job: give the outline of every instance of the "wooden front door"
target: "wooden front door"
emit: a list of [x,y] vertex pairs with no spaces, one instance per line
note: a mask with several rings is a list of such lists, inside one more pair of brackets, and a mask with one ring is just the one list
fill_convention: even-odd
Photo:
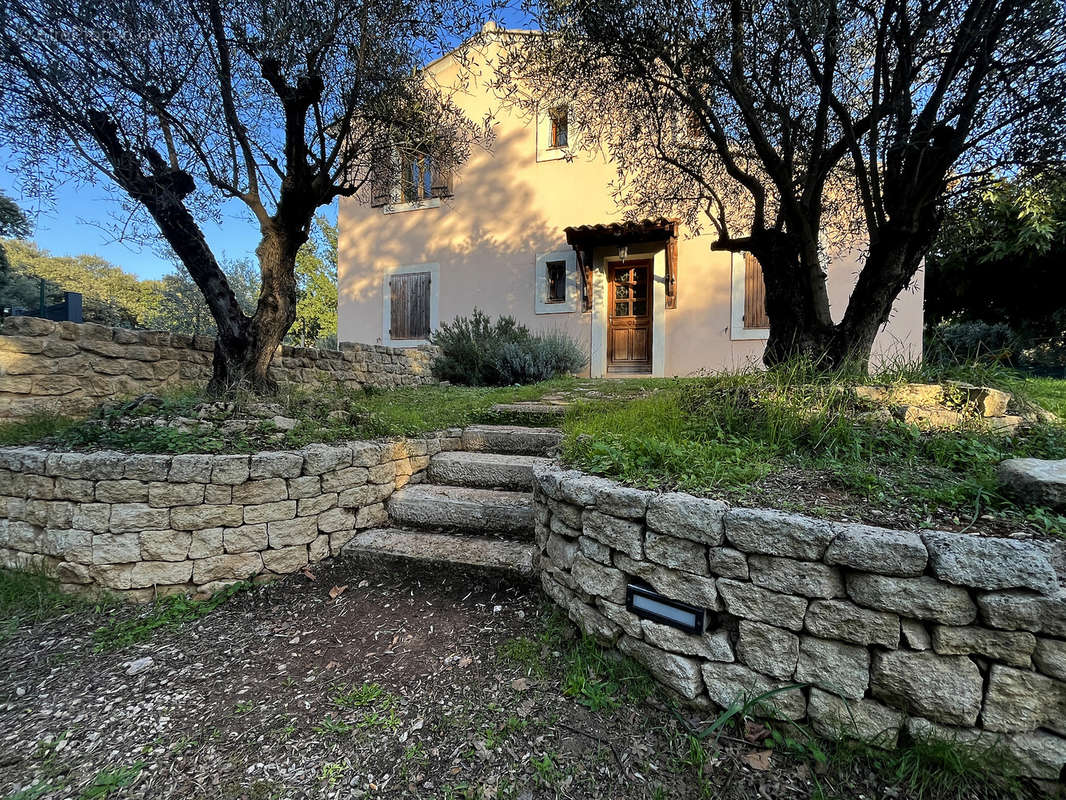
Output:
[[652,320],[651,261],[637,261],[609,265],[608,310],[608,371],[618,373],[651,373],[652,331]]

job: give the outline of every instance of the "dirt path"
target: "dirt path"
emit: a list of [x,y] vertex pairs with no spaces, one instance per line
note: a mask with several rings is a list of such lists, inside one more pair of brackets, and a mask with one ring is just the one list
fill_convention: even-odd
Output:
[[[19,632],[0,649],[0,797],[9,798],[439,798],[809,798],[815,781],[806,762],[775,754],[770,760],[763,744],[729,742],[716,752],[694,752],[681,721],[654,695],[642,700],[580,662],[570,626],[549,613],[534,589],[456,575],[365,571],[344,563],[316,570],[315,581],[302,576],[242,593],[200,621],[158,632],[149,641],[112,652],[93,653],[92,631],[102,623],[100,614],[73,615]],[[906,792],[851,784],[823,797],[906,797]],[[329,591],[348,586],[335,600]]]

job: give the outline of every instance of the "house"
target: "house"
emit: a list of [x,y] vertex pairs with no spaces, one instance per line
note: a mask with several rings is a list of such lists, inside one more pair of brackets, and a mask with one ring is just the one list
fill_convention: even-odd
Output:
[[[759,362],[768,332],[761,270],[751,255],[711,251],[712,235],[696,235],[666,216],[628,222],[608,190],[616,169],[602,156],[588,156],[573,147],[580,130],[571,123],[566,105],[540,110],[535,118],[502,104],[489,87],[493,46],[490,41],[473,61],[445,56],[427,67],[427,73],[442,85],[463,84],[456,101],[472,119],[495,117],[495,142],[490,151],[477,150],[453,176],[436,176],[428,159],[409,159],[391,182],[377,182],[370,202],[341,198],[339,212],[339,340],[418,347],[439,324],[478,308],[493,316],[508,314],[535,330],[563,330],[588,353],[588,373],[593,376],[630,375],[678,376]],[[875,357],[921,355],[924,287],[920,273],[914,286],[903,293],[875,345]],[[857,258],[835,258],[827,267],[830,301],[837,314],[843,310],[858,270]]]

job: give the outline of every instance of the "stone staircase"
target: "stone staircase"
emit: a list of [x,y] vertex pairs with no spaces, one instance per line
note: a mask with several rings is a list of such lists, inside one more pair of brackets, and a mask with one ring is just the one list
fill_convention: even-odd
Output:
[[510,425],[477,425],[466,428],[461,438],[463,450],[439,453],[430,460],[425,483],[411,484],[394,492],[387,504],[391,527],[367,530],[358,534],[344,550],[358,560],[379,563],[403,561],[452,566],[490,572],[531,575],[534,558],[532,500],[532,473],[535,466],[551,462],[550,455],[562,440],[559,429]]

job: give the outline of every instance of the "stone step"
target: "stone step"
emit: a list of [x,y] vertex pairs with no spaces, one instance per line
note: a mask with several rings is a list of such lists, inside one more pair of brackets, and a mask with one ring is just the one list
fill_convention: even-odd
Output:
[[491,408],[491,412],[510,415],[527,415],[531,417],[548,416],[564,416],[567,410],[568,404],[540,403],[526,402],[494,404]]
[[407,486],[395,492],[388,501],[388,512],[394,525],[425,529],[441,528],[477,532],[532,535],[532,492],[516,492],[464,487],[419,484]]
[[344,554],[364,562],[379,563],[405,561],[461,568],[477,571],[515,573],[524,576],[532,575],[534,547],[531,543],[495,538],[464,536],[389,528],[366,530],[358,534],[343,549]]
[[543,457],[513,454],[455,451],[439,453],[432,458],[428,470],[429,482],[436,484],[482,488],[497,488],[521,491],[531,491],[533,467],[551,464],[551,460]]
[[496,425],[473,425],[464,429],[462,436],[462,450],[471,451],[544,456],[560,444],[563,432],[554,428],[544,428]]

